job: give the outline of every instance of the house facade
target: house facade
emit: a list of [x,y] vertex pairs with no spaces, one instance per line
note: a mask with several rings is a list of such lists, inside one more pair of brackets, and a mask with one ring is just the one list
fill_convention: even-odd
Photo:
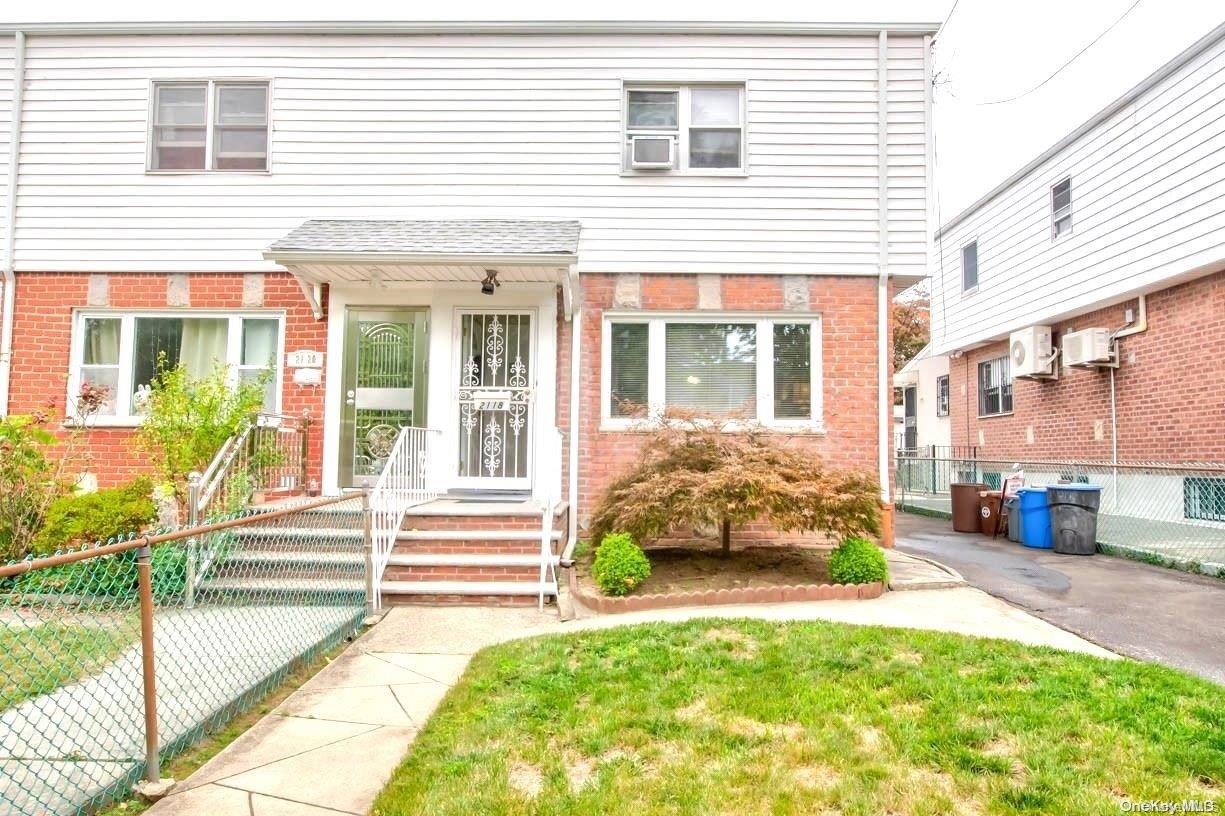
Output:
[[309,418],[307,488],[328,494],[378,480],[400,427],[431,429],[430,472],[441,490],[568,502],[571,531],[583,526],[603,487],[638,453],[640,412],[669,406],[745,413],[839,465],[879,474],[888,497],[890,404],[887,305],[893,291],[920,278],[927,268],[931,25],[489,24],[362,24],[26,27],[0,39],[0,118],[14,125],[4,136],[6,300],[0,397],[9,414],[51,407],[66,418],[83,383],[103,384],[111,395],[85,435],[98,484],[121,482],[143,468],[129,441],[160,354],[199,373],[221,360],[238,377],[266,381],[269,413]]
[[[1210,33],[940,228],[934,239],[931,353],[947,359],[950,441],[955,446],[977,446],[980,456],[1006,461],[1055,462],[1225,462],[1225,367],[1219,356],[1225,337],[1225,167],[1220,163],[1225,140],[1225,25]],[[920,392],[937,394],[939,373],[934,370],[916,382]],[[1217,487],[1214,501],[1225,503],[1225,489]],[[1142,480],[1151,490],[1156,476]],[[1224,503],[1214,517],[1225,519]]]

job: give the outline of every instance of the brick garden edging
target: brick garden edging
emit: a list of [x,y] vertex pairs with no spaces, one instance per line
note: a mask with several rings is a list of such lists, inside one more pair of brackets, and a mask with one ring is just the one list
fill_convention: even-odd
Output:
[[605,614],[675,607],[770,603],[804,601],[876,599],[886,591],[882,582],[853,585],[816,584],[693,591],[687,592],[620,597],[611,597],[585,592],[578,583],[575,568],[567,569],[569,589],[575,599],[589,609]]

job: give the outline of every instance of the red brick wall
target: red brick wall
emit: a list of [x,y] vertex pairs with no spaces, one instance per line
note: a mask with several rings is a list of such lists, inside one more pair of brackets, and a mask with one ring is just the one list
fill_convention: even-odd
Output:
[[[13,363],[9,411],[16,414],[47,410],[58,420],[65,416],[73,310],[87,307],[90,274],[80,273],[18,273],[16,282]],[[326,319],[316,322],[299,287],[287,273],[270,273],[264,279],[263,309],[285,311],[285,350],[326,348]],[[87,470],[96,474],[102,486],[118,483],[149,469],[147,461],[131,444],[132,430],[125,428],[92,428],[82,434],[80,448],[87,458]],[[168,279],[164,274],[107,274],[108,305],[88,308],[170,308],[167,303]],[[244,275],[203,273],[189,276],[190,307],[206,309],[241,309]],[[323,417],[323,388],[294,385],[287,370],[282,395],[282,412],[300,416],[305,409],[317,422]],[[322,426],[316,423],[310,434],[311,479],[321,478]]]
[[[1225,272],[1150,294],[1147,299],[1148,331],[1120,339],[1121,366],[1115,373],[1120,461],[1225,461]],[[1111,456],[1110,380],[1108,371],[1061,369],[1059,381],[1013,380],[1014,408],[1012,415],[978,418],[977,363],[1007,354],[1007,341],[999,341],[950,360],[950,415],[953,445],[979,445],[985,455],[1030,460],[1109,460]],[[1102,326],[1115,331],[1125,325],[1124,309],[1137,307],[1135,299],[1051,326],[1058,338],[1068,331]]]
[[[822,435],[790,433],[788,441],[824,457],[832,465],[877,473],[876,279],[872,278],[814,277],[809,280],[810,311],[822,315],[823,408],[826,433]],[[636,460],[644,436],[631,431],[600,431],[601,345],[604,310],[612,307],[616,275],[583,275],[583,362],[581,376],[582,411],[580,449],[580,526],[584,526],[603,489]],[[782,279],[776,275],[726,275],[721,278],[722,310],[780,311],[784,308]],[[697,275],[641,275],[642,309],[674,311],[698,308]]]

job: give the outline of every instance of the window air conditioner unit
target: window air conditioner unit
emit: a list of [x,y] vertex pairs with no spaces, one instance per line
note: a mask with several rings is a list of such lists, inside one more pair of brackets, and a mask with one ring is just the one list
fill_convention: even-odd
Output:
[[672,169],[675,164],[675,141],[672,136],[662,135],[635,135],[630,137],[631,169]]
[[1052,345],[1052,332],[1050,326],[1036,325],[1011,333],[1010,340],[1011,374],[1016,377],[1044,377],[1053,376],[1055,356]]
[[1062,339],[1062,357],[1065,365],[1087,367],[1112,364],[1114,360],[1109,329],[1097,327],[1066,333]]

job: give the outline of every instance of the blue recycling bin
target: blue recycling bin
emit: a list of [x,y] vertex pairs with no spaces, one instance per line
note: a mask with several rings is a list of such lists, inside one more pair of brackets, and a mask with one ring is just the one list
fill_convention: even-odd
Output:
[[1021,519],[1020,537],[1022,545],[1033,548],[1051,549],[1053,545],[1052,538],[1051,518],[1047,500],[1046,488],[1038,487],[1025,487],[1018,490]]

